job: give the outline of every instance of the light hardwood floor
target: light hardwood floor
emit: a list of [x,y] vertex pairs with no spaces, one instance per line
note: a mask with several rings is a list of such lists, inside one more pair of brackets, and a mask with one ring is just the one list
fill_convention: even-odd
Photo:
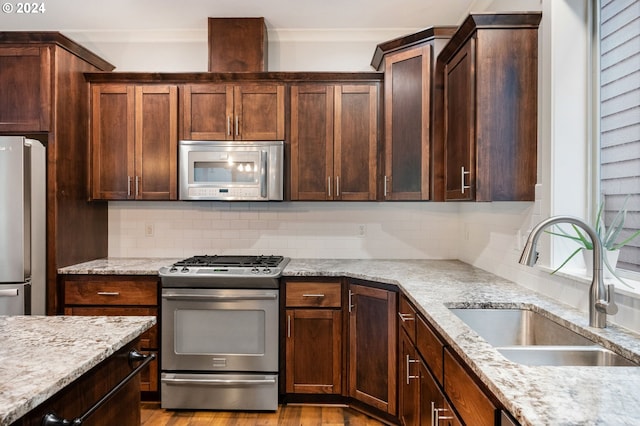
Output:
[[159,403],[143,402],[142,407],[141,422],[142,426],[201,426],[205,425],[238,426],[379,426],[384,424],[363,414],[349,408],[330,406],[291,405],[280,406],[277,412],[233,412],[166,410],[160,408]]

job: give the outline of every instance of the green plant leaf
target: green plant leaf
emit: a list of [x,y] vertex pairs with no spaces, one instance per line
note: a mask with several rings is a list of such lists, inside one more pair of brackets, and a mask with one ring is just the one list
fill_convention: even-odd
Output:
[[554,274],[570,261],[575,255],[583,250],[583,248],[578,248],[557,268],[550,274]]
[[631,241],[639,236],[640,236],[640,230],[638,230],[626,239],[619,243],[614,244],[612,249],[609,250],[617,250],[619,249]]

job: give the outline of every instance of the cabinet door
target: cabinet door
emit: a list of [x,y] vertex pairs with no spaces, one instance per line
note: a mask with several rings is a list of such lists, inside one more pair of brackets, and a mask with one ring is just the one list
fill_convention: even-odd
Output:
[[133,182],[135,175],[134,167],[135,139],[134,112],[135,104],[134,87],[130,85],[114,85],[92,85],[91,113],[92,183],[92,198],[96,199],[117,200],[125,200],[134,197]]
[[496,407],[482,390],[478,386],[464,368],[452,355],[446,348],[444,354],[444,374],[445,378],[444,389],[447,396],[466,424],[471,424],[481,426],[491,426],[495,424],[496,412]]
[[378,87],[374,85],[342,85],[335,87],[334,161],[335,191],[334,199],[343,200],[376,200],[377,153],[377,133]]
[[0,131],[31,132],[48,131],[50,126],[51,104],[51,55],[48,47],[2,47],[0,51],[0,85],[1,89],[0,104]]
[[334,89],[332,85],[307,85],[305,86],[291,86],[291,93],[291,196],[291,200],[327,200],[332,198],[331,183],[329,179],[333,173],[333,127]]
[[430,124],[431,70],[431,45],[422,45],[388,56],[385,60],[385,188],[384,197],[388,200],[429,200]]
[[284,140],[284,85],[239,85],[234,87],[234,139],[239,140]]
[[461,426],[462,424],[457,415],[452,409],[436,382],[436,381],[424,362],[420,362],[419,367],[420,382],[419,383],[419,425],[426,425],[451,426]]
[[350,314],[349,323],[349,396],[392,415],[396,415],[396,398],[397,320],[396,322],[397,304],[396,293],[386,290],[351,284],[349,292],[349,310]]
[[183,138],[189,140],[233,140],[233,86],[222,84],[195,84],[184,86]]
[[406,426],[420,426],[419,419],[419,393],[420,389],[419,360],[416,354],[416,350],[413,344],[404,330],[401,329],[399,333],[399,351],[398,370],[399,374],[398,393],[398,415],[401,425]]
[[472,37],[460,50],[445,67],[445,196],[445,200],[473,200],[475,196],[476,175],[475,158],[475,64],[474,51],[475,41]]
[[293,393],[341,394],[342,368],[342,340],[341,336],[342,314],[341,310],[315,309],[293,309],[287,311],[286,366],[286,392]]
[[136,86],[135,91],[135,171],[135,198],[143,200],[177,200],[177,121],[178,117],[177,106],[177,87],[166,85],[150,85],[148,86]]

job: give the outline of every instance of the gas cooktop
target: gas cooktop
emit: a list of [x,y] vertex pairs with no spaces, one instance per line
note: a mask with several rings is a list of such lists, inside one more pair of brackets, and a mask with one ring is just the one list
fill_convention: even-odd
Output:
[[281,256],[246,256],[224,255],[202,255],[194,256],[177,262],[172,266],[179,267],[224,267],[228,268],[243,267],[272,268],[278,267],[285,257]]
[[219,288],[256,287],[260,288],[264,287],[275,288],[284,268],[291,259],[281,256],[207,255],[198,255],[176,262],[172,265],[160,268],[159,273],[163,287],[201,287]]

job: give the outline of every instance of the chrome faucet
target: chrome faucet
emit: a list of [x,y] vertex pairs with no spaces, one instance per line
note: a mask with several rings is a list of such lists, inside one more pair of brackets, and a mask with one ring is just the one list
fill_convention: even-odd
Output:
[[606,291],[603,279],[603,249],[602,244],[597,234],[594,229],[580,219],[568,216],[553,216],[539,223],[531,232],[528,238],[518,263],[529,266],[534,266],[537,260],[538,254],[536,250],[537,241],[542,231],[549,226],[560,223],[568,223],[581,227],[589,236],[593,245],[593,264],[592,279],[589,296],[589,326],[594,327],[602,328],[606,327],[606,318],[607,314],[614,315],[618,312],[618,308],[614,300],[614,285],[608,285]]

